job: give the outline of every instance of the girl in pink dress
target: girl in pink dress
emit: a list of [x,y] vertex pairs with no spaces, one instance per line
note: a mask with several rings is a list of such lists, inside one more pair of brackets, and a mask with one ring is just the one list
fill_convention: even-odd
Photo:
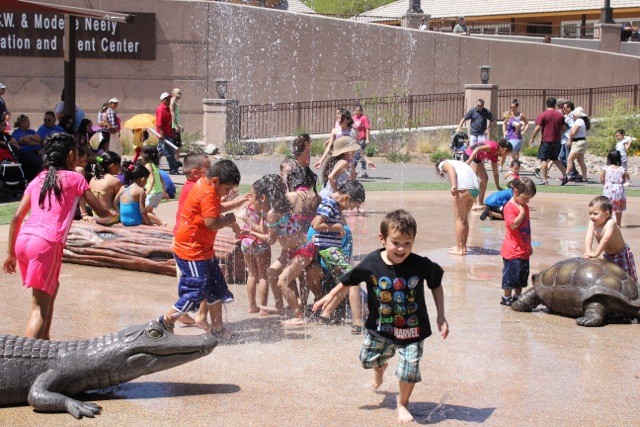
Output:
[[[96,197],[90,190],[85,177],[74,170],[78,161],[77,146],[73,136],[61,133],[55,133],[48,136],[44,143],[44,169],[28,184],[20,204],[10,223],[8,253],[3,270],[8,273],[14,273],[18,263],[24,286],[33,290],[31,310],[25,334],[28,337],[48,340],[55,298],[58,291],[62,252],[78,201],[82,197],[98,215],[108,217],[114,214],[103,207]],[[23,221],[29,212],[31,213],[28,219]]]

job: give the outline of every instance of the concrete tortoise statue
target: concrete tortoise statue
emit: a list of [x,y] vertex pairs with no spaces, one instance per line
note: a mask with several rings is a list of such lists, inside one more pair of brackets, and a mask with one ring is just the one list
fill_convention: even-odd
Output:
[[615,319],[627,319],[640,317],[640,303],[638,286],[632,278],[618,266],[602,259],[571,258],[557,263],[548,269],[532,277],[533,287],[512,304],[511,309],[517,311],[531,311],[541,303],[557,314],[577,318],[577,324],[584,326],[601,326],[606,318]]
[[37,412],[67,412],[78,418],[93,417],[101,411],[100,406],[90,402],[84,402],[68,397],[83,391],[105,388],[123,383],[144,375],[172,368],[210,354],[218,343],[211,334],[193,335],[177,335],[170,333],[157,321],[152,321],[147,324],[131,326],[119,332],[85,340],[63,341],[51,341],[12,335],[0,334],[0,406],[24,404],[28,402]]

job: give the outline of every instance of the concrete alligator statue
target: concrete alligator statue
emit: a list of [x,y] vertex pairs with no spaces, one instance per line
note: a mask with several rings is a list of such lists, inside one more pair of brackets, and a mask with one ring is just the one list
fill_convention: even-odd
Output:
[[0,405],[20,405],[28,402],[36,411],[49,412],[68,412],[76,418],[93,417],[101,412],[101,407],[93,403],[80,401],[67,396],[90,390],[101,389],[126,382],[141,376],[172,368],[210,354],[218,343],[212,335],[177,335],[170,333],[157,321],[152,321],[147,324],[132,326],[119,332],[91,339],[71,341],[47,341],[12,335],[0,335]]

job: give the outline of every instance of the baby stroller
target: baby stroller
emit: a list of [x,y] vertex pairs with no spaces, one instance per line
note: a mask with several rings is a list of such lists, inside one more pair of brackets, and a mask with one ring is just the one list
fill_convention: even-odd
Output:
[[466,150],[469,139],[467,133],[460,131],[462,132],[457,132],[453,134],[450,143],[450,147],[452,151],[452,156],[454,160],[458,160],[463,161],[464,151]]
[[27,183],[21,165],[18,161],[6,136],[3,133],[0,137],[0,203],[9,202],[16,199],[25,189]]

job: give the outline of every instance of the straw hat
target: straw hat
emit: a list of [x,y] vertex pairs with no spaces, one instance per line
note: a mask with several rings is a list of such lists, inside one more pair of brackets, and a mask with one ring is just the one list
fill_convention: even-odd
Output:
[[584,111],[583,107],[578,107],[574,109],[573,113],[573,117],[575,118],[579,118],[586,117],[587,115]]
[[361,149],[361,147],[353,138],[345,136],[346,137],[341,137],[335,140],[333,144],[333,151],[332,156],[335,157],[344,153],[348,152],[357,151]]

